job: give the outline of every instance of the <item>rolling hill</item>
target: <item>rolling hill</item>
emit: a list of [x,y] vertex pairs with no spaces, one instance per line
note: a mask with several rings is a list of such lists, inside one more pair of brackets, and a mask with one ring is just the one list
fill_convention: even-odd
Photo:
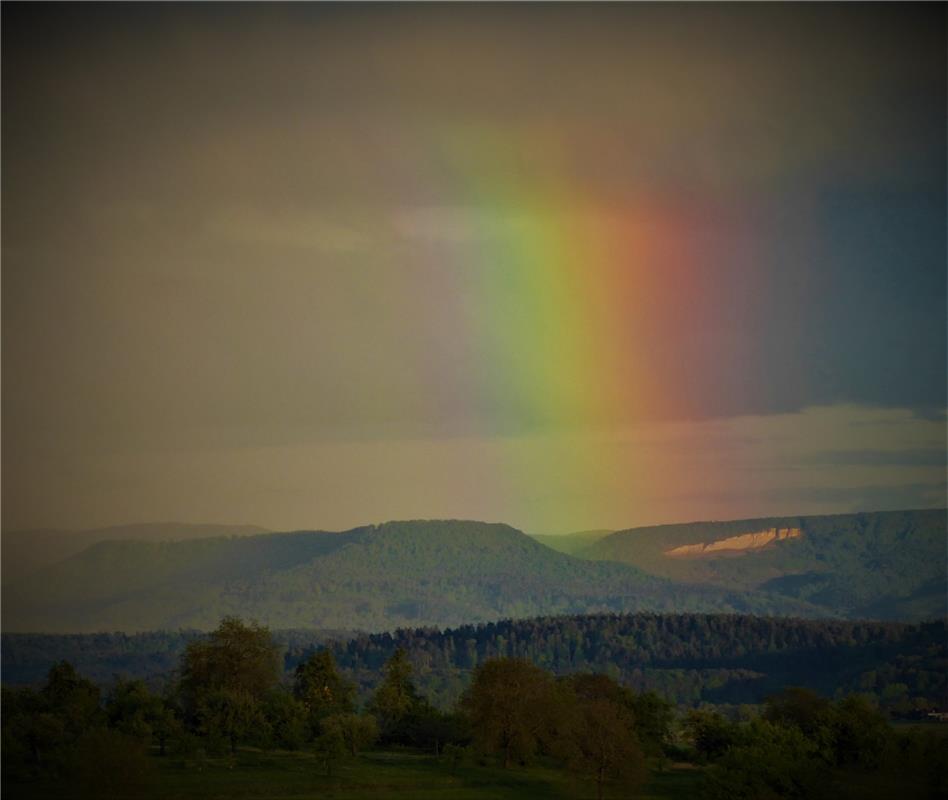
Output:
[[167,541],[101,541],[72,556],[3,585],[3,626],[6,631],[63,632],[211,628],[227,613],[254,618],[274,628],[390,630],[400,627],[445,626],[538,615],[636,611],[721,612],[911,620],[942,618],[945,613],[945,511],[910,511],[818,517],[779,518],[678,525],[628,530],[609,535],[580,551],[581,558],[558,552],[507,525],[465,521],[392,522],[340,532],[310,531]]
[[764,591],[814,604],[844,616],[889,619],[944,618],[946,610],[946,515],[945,509],[820,516],[768,518],[723,522],[702,522],[631,529],[614,533],[577,552],[581,558],[630,564],[650,574],[684,582],[723,587],[749,592]]
[[364,527],[341,533],[303,532],[157,543],[137,541],[101,542],[72,557],[38,571],[29,579],[3,585],[3,630],[62,632],[191,628],[210,629],[227,613],[250,617],[276,628],[322,628],[380,630],[422,625],[449,625],[542,614],[648,610],[695,610],[823,615],[824,611],[805,602],[788,602],[761,592],[751,597],[714,587],[696,586],[646,574],[632,565],[581,560],[553,551],[507,525],[452,521],[414,521]]
[[568,534],[554,535],[531,534],[531,538],[557,551],[572,555],[587,548],[596,542],[613,533],[614,531],[605,529],[597,530],[582,531]]
[[2,581],[6,583],[79,553],[97,542],[112,540],[157,541],[255,535],[268,532],[266,528],[248,525],[192,524],[171,522],[134,524],[85,530],[61,530],[51,529],[3,532],[0,541],[2,552]]

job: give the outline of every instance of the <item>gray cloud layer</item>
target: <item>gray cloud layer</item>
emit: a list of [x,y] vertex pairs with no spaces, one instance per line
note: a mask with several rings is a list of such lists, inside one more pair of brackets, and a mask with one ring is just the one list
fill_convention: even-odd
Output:
[[[458,471],[494,438],[535,433],[535,421],[501,393],[501,414],[472,400],[480,388],[469,341],[457,333],[470,278],[446,271],[488,248],[497,231],[457,170],[499,172],[543,195],[562,176],[593,214],[638,201],[644,188],[725,208],[755,232],[759,291],[739,285],[740,271],[723,258],[708,293],[707,319],[744,320],[755,345],[754,359],[731,368],[727,353],[707,353],[699,334],[672,340],[653,380],[685,385],[695,419],[764,415],[841,402],[943,410],[945,402],[945,55],[943,7],[847,6],[526,6],[116,5],[3,7],[3,524],[94,524],[190,515],[234,519],[227,509],[252,484],[260,487],[247,520],[300,526],[405,513],[486,516],[520,513],[523,524],[549,524],[540,509],[468,503],[460,485],[441,485],[431,509],[399,502],[391,474],[355,470],[351,457],[386,464],[403,442],[446,439],[473,443],[450,458]],[[326,459],[345,442],[350,480],[368,482],[330,508],[325,465],[306,462],[292,498],[245,462],[249,454],[306,445]],[[187,474],[215,503],[196,502],[158,466]],[[397,460],[406,481],[429,479],[420,450]],[[235,458],[233,470],[195,452]]]

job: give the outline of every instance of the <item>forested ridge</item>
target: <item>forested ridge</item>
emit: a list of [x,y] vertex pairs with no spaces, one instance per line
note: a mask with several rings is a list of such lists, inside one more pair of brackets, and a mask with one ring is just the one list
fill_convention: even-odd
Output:
[[[400,627],[447,626],[543,615],[651,611],[920,620],[943,614],[946,583],[944,567],[945,511],[937,510],[687,524],[609,534],[575,556],[555,551],[508,525],[456,520],[414,520],[367,526],[340,533],[312,531],[178,541],[102,541],[71,557],[3,585],[3,626],[5,631],[90,632],[105,630],[210,629],[221,616],[234,615],[256,619],[273,628],[392,630]],[[773,526],[794,526],[800,535],[745,554],[724,553],[700,558],[666,557],[667,548],[751,532]]]
[[[636,528],[613,533],[573,552],[579,557],[633,565],[646,572],[682,582],[772,593],[794,601],[803,601],[848,618],[915,619],[944,615],[946,590],[945,553],[948,513],[944,508],[814,516],[794,516],[711,522],[697,522]],[[683,545],[707,544],[737,536],[774,529],[794,530],[796,536],[744,554],[726,551],[695,557],[668,557],[667,552]]]
[[[896,715],[910,716],[935,708],[947,708],[948,638],[945,621],[909,624],[835,620],[811,620],[733,615],[639,613],[566,616],[503,621],[445,629],[427,628],[402,629],[392,633],[366,634],[341,631],[286,630],[274,632],[287,674],[319,646],[331,648],[342,670],[355,681],[362,695],[371,693],[378,668],[399,648],[405,649],[414,668],[418,685],[437,706],[449,706],[458,698],[475,666],[495,657],[520,657],[556,674],[603,672],[638,690],[655,690],[674,703],[755,703],[782,685],[805,685],[829,695],[854,691],[873,695],[884,708]],[[4,680],[8,683],[37,683],[54,662],[64,659],[95,680],[106,683],[116,675],[146,679],[157,685],[171,675],[188,643],[200,637],[197,631],[61,635],[3,634]]]
[[111,630],[134,631],[185,628],[210,629],[222,616],[235,615],[257,619],[273,628],[293,627],[376,630],[422,625],[454,625],[512,617],[608,611],[726,611],[746,613],[792,613],[819,617],[830,613],[805,601],[791,600],[764,592],[751,594],[671,581],[626,564],[587,561],[556,552],[507,525],[448,520],[394,522],[335,533],[314,531],[174,542],[104,541],[73,557],[36,573],[28,579],[3,588],[4,630],[61,632]]

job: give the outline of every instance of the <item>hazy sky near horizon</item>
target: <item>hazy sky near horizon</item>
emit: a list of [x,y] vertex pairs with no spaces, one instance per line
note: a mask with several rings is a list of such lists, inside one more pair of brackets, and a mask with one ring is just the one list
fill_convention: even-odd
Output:
[[454,517],[501,520],[535,533],[701,519],[945,505],[946,422],[946,10],[938,4],[585,5],[287,4],[3,5],[2,527],[85,527],[141,521],[240,522],[278,528],[338,528],[395,518]]

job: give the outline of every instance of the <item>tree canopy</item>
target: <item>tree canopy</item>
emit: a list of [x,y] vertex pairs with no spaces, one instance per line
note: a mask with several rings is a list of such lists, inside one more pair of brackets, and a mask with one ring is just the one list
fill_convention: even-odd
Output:
[[188,643],[182,662],[181,677],[182,691],[187,701],[196,702],[203,694],[220,690],[246,695],[258,701],[278,682],[282,669],[278,648],[268,629],[254,622],[246,623],[236,617],[224,617],[217,629],[204,638]]
[[323,649],[316,652],[296,667],[294,674],[293,695],[305,706],[308,723],[313,732],[318,731],[320,721],[329,715],[350,713],[354,710],[355,694],[355,685],[341,676],[337,668],[332,651]]
[[480,665],[475,669],[470,687],[462,699],[462,706],[470,716],[476,744],[484,751],[501,753],[504,767],[509,767],[514,761],[527,759],[534,754],[545,732],[545,714],[549,710],[553,692],[552,675],[522,659],[493,659]]

